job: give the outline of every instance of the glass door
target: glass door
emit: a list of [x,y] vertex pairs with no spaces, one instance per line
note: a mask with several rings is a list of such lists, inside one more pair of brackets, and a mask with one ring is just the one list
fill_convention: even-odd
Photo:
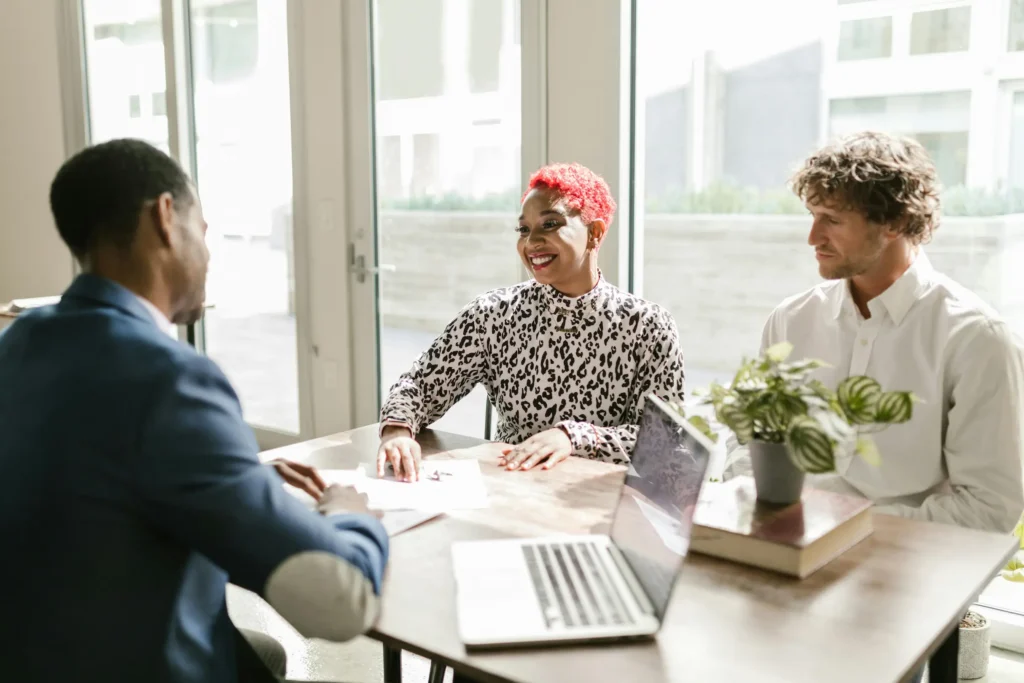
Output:
[[292,164],[287,17],[287,5],[280,0],[190,0],[189,9],[194,112],[196,177],[209,229],[207,239],[212,258],[206,296],[212,305],[205,316],[204,334],[205,352],[222,367],[239,394],[247,421],[257,427],[297,436],[300,431],[298,364],[292,225]]
[[207,286],[208,309],[193,341],[221,366],[239,395],[246,420],[254,427],[262,447],[274,447],[313,433],[308,400],[300,401],[300,372],[292,221],[293,197],[288,3],[284,0],[139,0],[131,2],[83,1],[82,14],[90,143],[125,137],[144,139],[177,157],[195,179],[209,226],[207,240],[212,257]]
[[[355,279],[373,287],[375,301],[377,388],[382,401],[389,389],[465,305],[486,291],[520,282],[523,276],[516,250],[515,233],[522,183],[520,4],[514,0],[375,0],[372,5],[374,169],[376,206],[373,237],[378,263],[375,272],[356,271]],[[435,425],[440,429],[480,437],[484,436],[486,393],[479,386]]]

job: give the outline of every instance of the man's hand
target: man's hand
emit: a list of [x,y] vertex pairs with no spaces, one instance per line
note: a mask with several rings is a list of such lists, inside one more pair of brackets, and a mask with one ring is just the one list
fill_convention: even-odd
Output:
[[420,477],[421,449],[408,428],[400,426],[389,426],[384,428],[377,458],[377,477],[384,477],[386,465],[390,463],[393,469],[396,480],[411,482],[417,481]]
[[568,436],[562,429],[554,428],[537,434],[517,446],[510,446],[503,450],[503,455],[498,464],[509,470],[528,470],[543,462],[543,469],[550,469],[567,458],[572,454],[572,444]]
[[358,514],[368,514],[378,518],[382,518],[382,512],[370,510],[368,506],[368,497],[364,494],[360,494],[353,487],[334,484],[327,488],[318,506],[318,511],[324,515],[343,513]]
[[306,464],[281,459],[277,459],[268,462],[287,483],[305,492],[319,502],[327,486],[315,468]]

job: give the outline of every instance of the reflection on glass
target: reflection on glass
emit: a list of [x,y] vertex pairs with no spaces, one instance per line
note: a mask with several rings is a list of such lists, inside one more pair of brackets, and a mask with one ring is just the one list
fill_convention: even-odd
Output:
[[190,11],[195,107],[197,182],[209,228],[207,239],[211,253],[207,298],[213,306],[206,314],[205,340],[207,353],[223,368],[239,394],[246,419],[254,425],[297,434],[299,427],[297,354],[292,257],[292,183],[286,3],[276,0],[191,0]]
[[[375,3],[376,53],[376,162],[377,170],[379,261],[395,268],[380,275],[380,373],[384,395],[464,305],[483,292],[522,281],[513,230],[519,207],[521,120],[519,22],[518,2],[514,0],[468,0],[464,2],[379,0]],[[440,429],[483,437],[486,393],[479,387],[451,410],[437,425]]]
[[83,10],[90,141],[97,143],[117,138],[128,137],[143,139],[168,152],[168,135],[166,107],[162,106],[165,90],[165,69],[160,0],[137,0],[133,2],[111,2],[107,0],[83,0]]
[[914,13],[911,23],[911,40],[910,53],[914,55],[966,51],[969,45],[971,18],[971,7],[959,7]]
[[664,615],[676,576],[688,550],[693,517],[710,459],[710,452],[679,424],[680,420],[659,401],[649,401],[641,418],[636,444],[625,483],[615,510],[610,536],[629,564],[660,617]]
[[[687,359],[687,384],[692,390],[713,380],[728,381],[739,359],[756,353],[765,321],[780,301],[821,282],[806,242],[809,225],[804,208],[786,186],[793,169],[826,139],[854,131],[874,129],[917,138],[932,155],[944,187],[942,227],[927,247],[932,263],[1001,311],[1016,329],[1024,331],[1024,314],[1012,259],[1015,238],[996,238],[1024,205],[987,166],[971,163],[971,159],[998,159],[1009,148],[1012,183],[1024,183],[1024,152],[1007,127],[971,115],[972,90],[919,94],[892,90],[903,82],[909,90],[919,83],[918,60],[896,57],[861,62],[843,61],[829,44],[843,17],[818,0],[734,0],[696,5],[668,0],[638,2],[636,99],[643,126],[637,130],[638,159],[642,159],[643,223],[634,227],[643,233],[641,295],[668,308],[679,323]],[[990,82],[971,52],[948,54],[948,60],[964,60],[961,71],[977,79],[966,84],[982,93]],[[839,95],[856,88],[856,98]]]
[[857,60],[890,57],[892,53],[892,17],[878,17],[874,18],[845,21],[840,24],[838,55],[839,60]]

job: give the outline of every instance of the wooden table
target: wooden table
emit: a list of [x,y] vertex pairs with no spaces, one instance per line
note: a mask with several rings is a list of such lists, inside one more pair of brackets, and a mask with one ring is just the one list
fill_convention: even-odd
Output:
[[[551,471],[505,472],[495,465],[496,452],[477,439],[427,431],[419,438],[425,454],[450,453],[438,457],[478,457],[492,502],[489,509],[457,511],[393,538],[380,619],[369,635],[391,648],[404,649],[444,663],[481,681],[536,683],[578,681],[768,681],[782,683],[877,683],[906,680],[932,656],[931,683],[956,680],[957,627],[960,617],[1015,549],[1013,537],[875,515],[873,536],[803,581],[700,555],[688,556],[658,640],[640,644],[524,649],[469,655],[458,638],[450,548],[452,541],[538,535],[551,532],[606,533],[624,468],[572,457]],[[376,425],[263,453],[262,458],[285,457],[327,469],[374,462],[378,443]]]

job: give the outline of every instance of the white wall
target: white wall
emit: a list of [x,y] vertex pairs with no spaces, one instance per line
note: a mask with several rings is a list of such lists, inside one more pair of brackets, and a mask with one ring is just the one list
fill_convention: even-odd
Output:
[[14,298],[58,294],[67,286],[72,276],[72,261],[53,225],[48,203],[49,183],[65,157],[63,117],[58,56],[58,0],[3,0],[0,4],[0,303]]

